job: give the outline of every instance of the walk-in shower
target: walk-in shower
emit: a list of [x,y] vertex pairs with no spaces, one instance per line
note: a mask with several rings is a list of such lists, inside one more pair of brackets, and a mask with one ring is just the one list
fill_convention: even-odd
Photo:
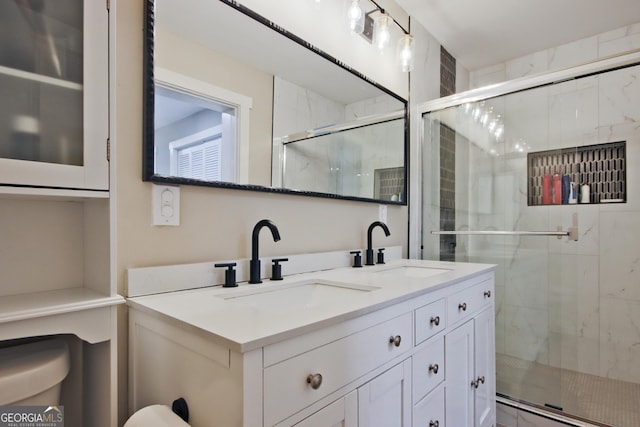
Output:
[[[634,53],[570,69],[488,87],[436,100],[420,106],[421,130],[420,161],[421,199],[411,215],[421,217],[422,231],[412,243],[422,258],[497,264],[496,279],[496,344],[497,390],[499,396],[603,424],[618,426],[640,426],[640,197],[640,54]],[[573,201],[568,192],[577,192]],[[580,191],[587,192],[582,201]]]

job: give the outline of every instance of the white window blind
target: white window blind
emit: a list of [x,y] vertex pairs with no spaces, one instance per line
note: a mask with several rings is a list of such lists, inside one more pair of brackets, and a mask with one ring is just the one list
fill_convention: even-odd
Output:
[[217,138],[177,150],[178,158],[178,176],[188,178],[212,181],[221,181],[221,139]]

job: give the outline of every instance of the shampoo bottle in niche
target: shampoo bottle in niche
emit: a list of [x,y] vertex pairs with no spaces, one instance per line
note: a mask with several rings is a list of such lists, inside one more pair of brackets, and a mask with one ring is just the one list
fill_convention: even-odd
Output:
[[568,204],[570,199],[570,193],[571,189],[570,184],[570,177],[566,175],[565,174],[562,178],[562,204]]
[[551,176],[548,174],[544,174],[542,184],[542,204],[547,205],[551,203]]
[[562,187],[561,178],[558,172],[559,171],[556,171],[553,176],[552,197],[552,204],[561,204],[562,202]]
[[569,198],[568,203],[571,204],[577,204],[578,198],[579,186],[574,182],[570,182]]
[[590,203],[590,189],[589,185],[585,183],[581,186],[580,199],[580,203],[587,204],[585,203]]

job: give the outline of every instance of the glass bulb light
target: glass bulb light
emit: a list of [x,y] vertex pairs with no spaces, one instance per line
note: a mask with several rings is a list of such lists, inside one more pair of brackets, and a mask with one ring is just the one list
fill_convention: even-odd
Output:
[[413,70],[414,60],[414,40],[411,34],[406,34],[399,40],[398,47],[398,57],[402,71],[405,72],[409,72]]
[[384,50],[389,43],[391,38],[390,31],[390,27],[391,19],[388,14],[383,12],[376,18],[373,36],[373,42],[381,51]]
[[360,6],[360,0],[352,0],[350,5],[347,11],[347,15],[351,32],[358,34],[363,32],[364,26],[364,15],[361,7]]

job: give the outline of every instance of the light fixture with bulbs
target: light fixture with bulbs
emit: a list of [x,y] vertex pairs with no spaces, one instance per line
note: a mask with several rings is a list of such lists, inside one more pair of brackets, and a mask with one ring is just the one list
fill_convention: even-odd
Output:
[[396,54],[398,58],[399,65],[403,72],[409,72],[413,70],[414,56],[414,39],[410,32],[401,25],[374,0],[363,0],[363,2],[368,2],[374,5],[374,10],[364,13],[361,0],[348,0],[347,15],[350,30],[354,34],[360,34],[378,48],[382,54],[391,42],[391,25],[395,24],[403,33],[398,42]]
[[391,36],[390,32],[390,28],[391,18],[386,12],[382,11],[376,19],[374,24],[373,41],[374,45],[380,50],[382,51],[386,48],[390,41]]
[[364,13],[360,5],[360,0],[351,0],[350,4],[347,11],[347,16],[349,24],[350,29],[353,34],[360,34],[364,29],[364,24],[365,20],[364,17]]
[[398,43],[397,55],[399,60],[400,66],[403,72],[409,72],[413,70],[414,62],[414,40],[411,34],[407,33],[402,36]]

